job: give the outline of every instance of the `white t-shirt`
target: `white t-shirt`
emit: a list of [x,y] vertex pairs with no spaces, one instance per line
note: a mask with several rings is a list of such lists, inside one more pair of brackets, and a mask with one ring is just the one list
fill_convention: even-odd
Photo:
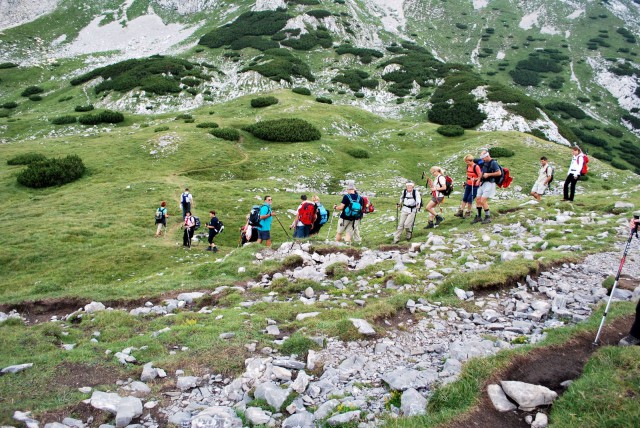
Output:
[[544,185],[547,179],[553,175],[553,167],[548,164],[540,168],[538,177],[536,181],[536,183],[543,185]]
[[[414,188],[413,191],[404,190],[399,202],[402,206],[401,212],[406,213],[410,213],[416,210],[416,209],[421,203],[421,196],[418,190]],[[403,200],[402,196],[405,195],[405,191],[406,195]],[[415,200],[413,194],[415,191]]]

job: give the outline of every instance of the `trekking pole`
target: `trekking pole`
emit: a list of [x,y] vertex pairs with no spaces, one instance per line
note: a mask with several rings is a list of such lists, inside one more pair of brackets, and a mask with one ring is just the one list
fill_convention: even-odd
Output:
[[327,243],[329,242],[328,239],[331,229],[334,216],[334,212],[332,210],[331,216],[330,225],[328,229],[325,241],[325,243]]
[[396,230],[398,229],[399,223],[399,206],[400,205],[396,204]]
[[289,234],[286,229],[280,221],[278,217],[273,213],[272,212],[273,217],[275,217],[277,221],[280,225],[285,233],[288,239],[293,240],[293,239]]
[[610,294],[596,337],[592,345],[599,346],[599,340],[602,328],[603,328],[608,311],[616,288],[620,277],[623,266],[625,262],[628,251],[631,243],[634,236],[638,237],[638,229],[640,217],[640,214],[634,214],[634,227],[632,228],[624,250],[622,258],[620,262],[619,268],[612,288]]
[[415,221],[420,210],[420,209],[417,205],[416,207],[416,211],[414,216],[413,219],[410,230],[411,237],[413,237],[413,230],[415,222]]

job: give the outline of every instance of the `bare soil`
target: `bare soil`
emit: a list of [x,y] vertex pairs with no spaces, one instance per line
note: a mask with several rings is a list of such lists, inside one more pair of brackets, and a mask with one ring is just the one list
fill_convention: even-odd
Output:
[[[565,390],[559,383],[578,378],[582,373],[585,365],[592,353],[598,349],[593,343],[595,336],[595,332],[589,332],[578,336],[562,346],[555,346],[536,349],[527,354],[516,357],[509,366],[489,379],[483,386],[481,401],[476,408],[462,418],[454,421],[446,427],[451,428],[483,428],[490,427],[513,428],[526,428],[530,426],[524,420],[529,413],[521,411],[499,412],[494,408],[487,393],[487,386],[505,380],[518,381],[545,386],[561,395]],[[627,334],[635,316],[630,315],[618,319],[605,325],[601,338],[601,346],[616,345],[619,340]],[[546,412],[548,408],[536,410]]]

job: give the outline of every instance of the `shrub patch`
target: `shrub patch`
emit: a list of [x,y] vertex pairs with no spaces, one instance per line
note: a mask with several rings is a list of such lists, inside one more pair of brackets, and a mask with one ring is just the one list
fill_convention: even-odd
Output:
[[301,119],[295,118],[288,118],[286,119],[267,120],[242,128],[246,131],[263,140],[278,142],[304,142],[318,140],[321,138],[321,133],[315,126]]

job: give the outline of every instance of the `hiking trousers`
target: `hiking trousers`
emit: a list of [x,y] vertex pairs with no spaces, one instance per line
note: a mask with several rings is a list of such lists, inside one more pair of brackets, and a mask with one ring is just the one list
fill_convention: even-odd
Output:
[[573,201],[574,199],[576,184],[578,180],[578,176],[573,174],[569,174],[566,179],[564,183],[564,195],[563,195],[565,200]]
[[401,211],[397,229],[394,234],[394,242],[399,241],[403,230],[406,230],[406,237],[408,240],[411,239],[412,231],[417,211],[413,211],[409,212],[402,212]]
[[636,307],[636,316],[634,322],[630,331],[630,335],[634,336],[636,338],[640,338],[640,301],[639,301]]

